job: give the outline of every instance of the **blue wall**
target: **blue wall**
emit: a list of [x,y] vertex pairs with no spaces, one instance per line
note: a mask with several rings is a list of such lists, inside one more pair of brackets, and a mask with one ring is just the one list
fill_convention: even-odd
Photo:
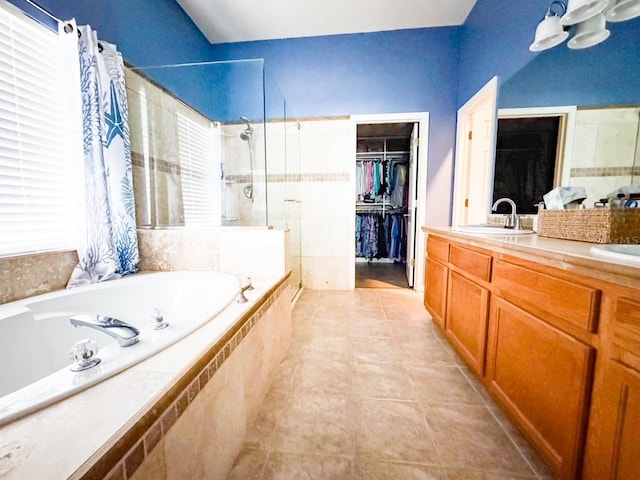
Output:
[[[444,167],[445,179],[451,176],[451,165],[447,162],[455,145],[455,120],[456,116],[459,50],[458,28],[423,29],[227,44],[213,46],[216,60],[247,58],[265,58],[265,70],[274,78],[286,98],[289,117],[321,117],[360,114],[394,113],[428,111],[430,115],[429,150],[429,182],[443,175],[435,175]],[[448,208],[448,199],[442,208]]]
[[[75,17],[78,24],[89,24],[99,32],[99,37],[111,43],[117,44],[125,59],[136,66],[143,66],[202,61],[211,59],[211,45],[177,3],[172,0],[38,0],[38,4],[59,18],[64,19]],[[15,4],[22,7],[26,3],[21,0],[10,0]]]
[[213,47],[216,59],[264,58],[267,70],[275,77],[292,108],[293,115],[314,117],[352,114],[421,111],[437,109],[449,109],[455,106],[457,76],[458,48],[457,28],[439,28],[280,40],[217,45]]
[[640,104],[640,18],[634,20],[617,24],[607,24],[607,28],[611,31],[610,37],[602,44],[583,50],[571,50],[564,44],[542,53],[502,85],[499,98],[499,107],[528,107],[560,105],[600,106],[605,105]]
[[533,40],[536,26],[546,13],[551,0],[508,1],[504,0],[478,0],[461,30],[461,41],[460,80],[458,96],[458,106],[461,106],[494,76],[498,76],[501,83],[512,76],[534,58],[536,54],[529,52],[528,48]]
[[536,26],[546,12],[550,2],[546,0],[535,0],[524,2],[507,2],[503,0],[479,0],[461,30],[461,55],[458,106],[462,106],[470,97],[495,75],[500,77],[499,107],[512,107],[563,105],[606,105],[640,103],[640,18],[618,24],[606,24],[612,33],[610,38],[602,44],[582,51],[572,51],[563,44],[553,49],[539,53],[529,52],[528,48],[533,40]]

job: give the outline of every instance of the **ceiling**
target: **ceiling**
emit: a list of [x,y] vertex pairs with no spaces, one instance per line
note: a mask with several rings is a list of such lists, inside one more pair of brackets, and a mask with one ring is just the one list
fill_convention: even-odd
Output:
[[212,44],[224,43],[370,32],[457,25],[463,24],[477,0],[200,0],[176,0]]

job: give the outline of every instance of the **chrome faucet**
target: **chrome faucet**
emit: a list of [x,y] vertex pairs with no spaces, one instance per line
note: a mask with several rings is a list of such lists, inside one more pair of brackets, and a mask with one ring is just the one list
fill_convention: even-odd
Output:
[[120,346],[125,347],[130,346],[138,342],[138,338],[140,333],[138,329],[122,321],[106,316],[91,314],[81,314],[70,317],[70,323],[75,327],[79,327],[83,326],[95,329],[104,333],[117,340]]
[[511,214],[505,218],[505,228],[512,228],[517,230],[521,230],[520,224],[520,220],[516,213],[516,205],[514,201],[508,198],[501,198],[496,200],[492,207],[492,211],[496,211],[497,207],[502,203],[508,203],[511,207]]

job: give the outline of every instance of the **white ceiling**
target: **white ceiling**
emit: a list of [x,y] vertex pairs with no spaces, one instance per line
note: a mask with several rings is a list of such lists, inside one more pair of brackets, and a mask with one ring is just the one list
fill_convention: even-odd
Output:
[[458,25],[463,24],[477,0],[176,0],[211,43],[224,43],[328,35]]

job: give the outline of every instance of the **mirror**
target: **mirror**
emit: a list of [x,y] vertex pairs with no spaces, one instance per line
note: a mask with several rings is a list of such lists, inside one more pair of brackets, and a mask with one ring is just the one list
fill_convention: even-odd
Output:
[[[585,204],[591,208],[594,202],[620,186],[638,184],[640,118],[640,55],[638,49],[640,42],[640,18],[626,22],[606,25],[611,31],[611,37],[602,44],[583,50],[569,50],[565,44],[543,52],[501,85],[498,98],[499,109],[510,109],[510,116],[517,108],[543,108],[547,114],[553,110],[553,106],[577,106],[574,119],[569,119],[567,136],[558,143],[564,151],[564,165],[557,166],[554,186],[565,185],[584,186],[589,194]],[[495,178],[501,183],[511,172],[498,170],[502,167],[498,161]]]

